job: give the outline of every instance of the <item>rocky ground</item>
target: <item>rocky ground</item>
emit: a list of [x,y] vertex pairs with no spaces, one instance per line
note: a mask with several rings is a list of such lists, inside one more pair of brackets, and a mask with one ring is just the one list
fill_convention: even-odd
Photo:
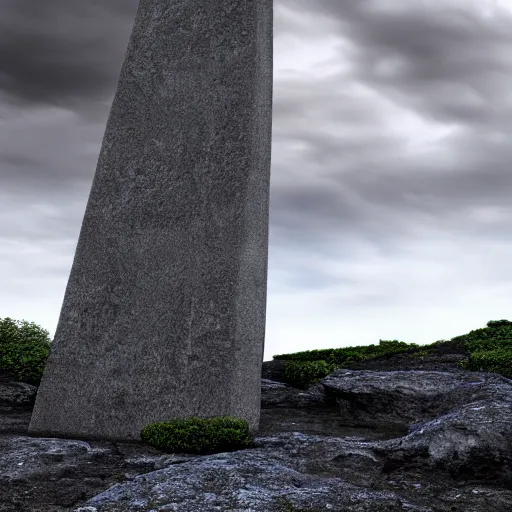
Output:
[[255,438],[255,448],[228,453],[200,456],[163,453],[145,444],[54,439],[26,435],[36,388],[4,378],[0,380],[0,512],[88,512],[175,511],[185,512],[224,511],[237,512],[350,511],[495,512],[512,512],[512,381],[495,374],[463,371],[455,364],[467,355],[459,345],[449,343],[423,359],[406,354],[359,363],[337,371],[310,388],[301,391],[283,383],[284,361],[265,362],[262,371],[262,405],[260,429]]

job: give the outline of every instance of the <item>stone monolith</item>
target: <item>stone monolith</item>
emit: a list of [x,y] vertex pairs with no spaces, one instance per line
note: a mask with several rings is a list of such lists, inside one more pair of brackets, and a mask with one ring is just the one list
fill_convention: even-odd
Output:
[[141,0],[111,109],[51,351],[37,395],[29,430],[30,435],[86,439],[139,440],[141,429],[149,423],[182,418],[231,415],[248,421],[253,434],[259,426],[266,306],[270,161],[271,155],[273,0]]

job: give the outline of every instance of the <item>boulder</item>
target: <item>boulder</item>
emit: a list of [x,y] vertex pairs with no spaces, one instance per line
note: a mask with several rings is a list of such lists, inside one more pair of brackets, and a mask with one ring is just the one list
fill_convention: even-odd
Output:
[[0,381],[0,410],[8,412],[8,411],[21,408],[28,407],[32,408],[34,404],[37,391],[37,387],[21,382],[15,382],[11,381],[7,382]]
[[194,512],[217,511],[244,512],[389,511],[454,512],[512,511],[512,380],[496,374],[461,370],[455,363],[461,354],[443,354],[441,359],[416,361],[403,355],[376,362],[361,363],[333,373],[304,391],[284,383],[282,360],[263,363],[260,429],[254,437],[254,448],[210,455],[168,454],[142,443],[116,442],[34,437],[26,434],[37,388],[20,382],[0,382],[0,512],[143,512]]

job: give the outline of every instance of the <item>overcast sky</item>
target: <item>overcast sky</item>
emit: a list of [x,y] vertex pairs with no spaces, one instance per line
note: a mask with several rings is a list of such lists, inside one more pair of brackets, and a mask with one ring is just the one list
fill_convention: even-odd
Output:
[[[267,326],[264,360],[271,360],[273,355],[304,350],[378,343],[379,339],[398,339],[422,344],[449,338],[483,326],[491,319],[512,319],[512,156],[512,0],[356,0],[274,0],[274,90]],[[54,335],[113,96],[139,0],[1,0],[0,33],[0,316],[36,322]]]

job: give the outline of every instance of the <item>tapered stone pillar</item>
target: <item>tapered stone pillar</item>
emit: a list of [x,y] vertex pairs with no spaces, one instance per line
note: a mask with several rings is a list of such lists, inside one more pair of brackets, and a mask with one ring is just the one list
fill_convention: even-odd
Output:
[[247,420],[254,434],[259,426],[266,304],[270,155],[271,151],[273,0],[141,0],[109,117],[52,348],[38,392],[29,430],[32,435],[89,439],[140,440],[140,430],[149,423],[181,418],[229,415]]

